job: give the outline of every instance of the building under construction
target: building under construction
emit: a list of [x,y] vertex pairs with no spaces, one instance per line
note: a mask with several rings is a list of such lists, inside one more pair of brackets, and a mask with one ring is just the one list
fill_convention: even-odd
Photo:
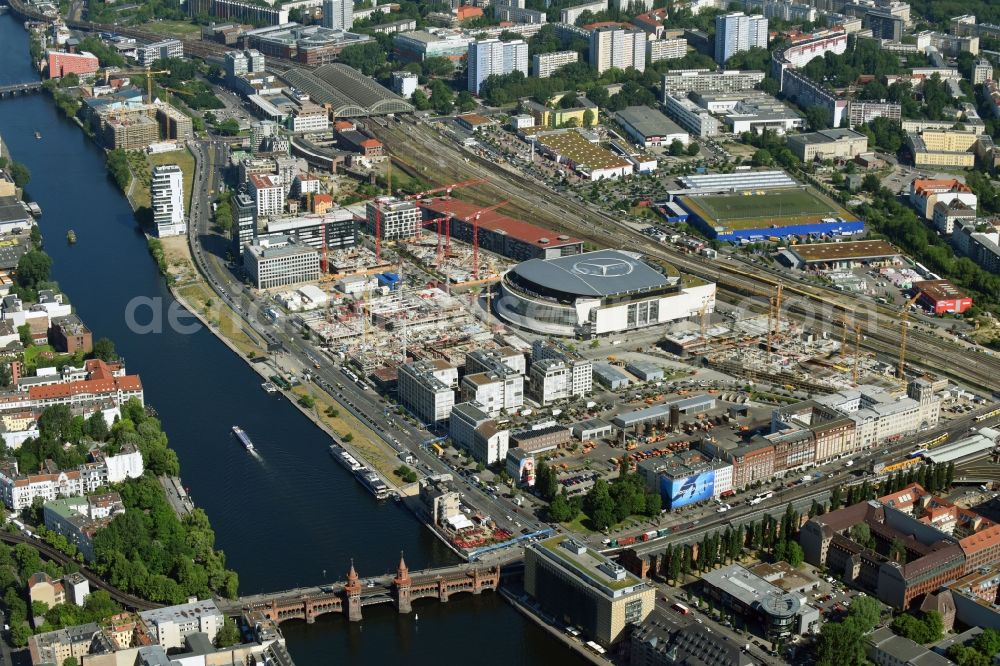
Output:
[[453,197],[437,197],[420,200],[425,227],[436,232],[439,219],[443,231],[449,238],[472,244],[475,230],[478,237],[479,248],[518,261],[536,258],[546,259],[578,254],[583,251],[583,242],[579,239],[531,224],[476,205]]

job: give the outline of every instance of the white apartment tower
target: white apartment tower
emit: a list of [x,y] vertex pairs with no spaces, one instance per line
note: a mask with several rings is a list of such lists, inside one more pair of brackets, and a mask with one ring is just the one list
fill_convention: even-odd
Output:
[[468,53],[468,91],[478,95],[483,82],[491,75],[503,75],[518,71],[528,76],[528,44],[523,40],[518,40],[503,42],[498,39],[487,39],[470,43]]
[[322,6],[323,10],[322,26],[326,28],[341,30],[350,30],[353,24],[353,0],[323,0]]
[[178,165],[161,165],[153,168],[151,182],[151,204],[157,237],[180,235],[186,233],[186,224],[184,206],[183,172]]
[[611,68],[625,69],[632,67],[639,71],[644,71],[646,60],[646,33],[641,30],[628,30],[611,26],[605,26],[593,30],[590,35],[590,47],[589,51],[590,63],[600,74]]
[[716,17],[715,54],[716,62],[723,64],[736,53],[743,52],[756,47],[767,48],[768,38],[768,20],[762,15],[747,15],[742,12],[736,12]]

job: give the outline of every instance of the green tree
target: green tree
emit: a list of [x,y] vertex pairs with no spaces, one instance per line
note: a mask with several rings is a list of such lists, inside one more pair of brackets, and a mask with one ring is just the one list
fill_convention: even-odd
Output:
[[849,531],[850,537],[853,541],[867,548],[875,548],[875,541],[867,524],[863,523],[859,523],[852,526]]
[[791,566],[796,567],[800,566],[804,560],[804,553],[802,548],[797,541],[789,541],[786,550],[786,560]]
[[897,537],[893,541],[890,546],[888,553],[888,558],[893,561],[900,563],[905,564],[907,559],[905,542],[901,538]]
[[71,656],[64,659],[61,666],[78,666],[78,662],[76,658]]
[[113,341],[106,337],[101,337],[94,343],[93,352],[93,356],[98,359],[108,362],[115,362],[119,359]]
[[26,166],[17,162],[12,162],[9,167],[9,174],[17,187],[24,188],[30,180],[30,172]]
[[31,289],[37,289],[40,284],[49,280],[52,263],[51,259],[43,250],[32,249],[22,256],[18,262],[16,273],[17,282],[20,286]]
[[376,39],[365,43],[348,46],[341,51],[338,57],[340,61],[359,70],[367,76],[373,76],[387,61],[387,52]]
[[476,108],[477,104],[471,93],[467,90],[462,90],[457,97],[455,103],[461,112],[470,112]]
[[698,155],[700,151],[700,145],[696,142],[691,141],[688,145],[686,151],[687,155],[693,157]]
[[427,110],[431,108],[431,104],[426,94],[423,90],[417,89],[412,94],[411,100],[417,110]]
[[849,614],[853,618],[857,621],[863,633],[871,631],[879,622],[881,615],[881,605],[877,600],[870,596],[858,596],[853,599]]
[[674,139],[671,143],[669,147],[669,154],[672,156],[678,157],[685,154],[685,149],[683,144],[680,140]]
[[1000,632],[990,628],[985,628],[983,632],[974,639],[971,646],[977,651],[984,655],[989,656],[1000,654]]
[[596,119],[595,112],[589,108],[584,111],[583,116],[583,123],[584,127],[590,127],[595,123]]
[[32,631],[26,622],[21,622],[16,624],[12,625],[10,632],[10,640],[12,645],[19,648],[27,645],[28,641],[32,634]]
[[575,519],[579,512],[578,508],[568,497],[567,489],[563,487],[560,493],[554,498],[549,507],[549,515],[550,519],[556,522],[569,522]]
[[241,633],[233,618],[226,618],[224,624],[218,631],[215,638],[215,645],[219,648],[226,648],[238,644],[242,641]]
[[753,166],[757,167],[764,166],[771,166],[774,161],[771,153],[767,150],[762,148],[754,152],[751,162]]
[[823,625],[817,645],[817,666],[862,666],[868,663],[865,655],[863,633],[857,623],[848,620],[843,622],[828,622]]
[[833,489],[831,493],[830,507],[831,511],[837,509],[841,506],[842,502],[842,493],[841,486],[837,485]]

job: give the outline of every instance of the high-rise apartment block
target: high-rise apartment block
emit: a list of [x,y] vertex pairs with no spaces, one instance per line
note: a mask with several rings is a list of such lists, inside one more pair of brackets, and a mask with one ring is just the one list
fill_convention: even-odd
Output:
[[518,71],[528,76],[528,46],[524,40],[516,40],[508,42],[503,42],[498,39],[487,39],[470,43],[468,49],[468,90],[478,95],[483,82],[491,75],[503,75]]
[[180,235],[186,233],[186,224],[184,208],[184,196],[183,173],[178,165],[160,165],[153,168],[151,179],[151,206],[153,210],[153,216],[157,237]]
[[768,41],[768,20],[762,15],[746,15],[742,11],[718,16],[715,22],[716,27],[715,44],[715,59],[718,63],[723,64],[734,55],[757,47],[766,49]]

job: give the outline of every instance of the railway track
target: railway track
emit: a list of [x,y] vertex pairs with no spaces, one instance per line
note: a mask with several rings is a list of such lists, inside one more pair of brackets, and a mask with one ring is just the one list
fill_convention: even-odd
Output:
[[[475,154],[462,152],[424,125],[414,123],[403,126],[391,124],[372,128],[388,145],[399,146],[417,143],[424,159],[418,161],[436,163],[444,172],[438,177],[459,180],[482,176],[484,171],[495,175],[488,183],[478,187],[482,203],[491,203],[499,199],[507,199],[519,209],[533,212],[546,223],[585,239],[610,247],[641,248],[646,255],[670,263],[685,272],[716,283],[721,291],[765,305],[782,277],[763,269],[746,269],[723,261],[703,259],[659,244],[637,231],[623,226],[607,214],[588,208],[573,198],[561,196],[523,175],[510,172]],[[839,321],[846,320],[852,328],[855,320],[861,324],[864,333],[863,348],[886,356],[888,360],[898,357],[902,337],[897,312],[868,303],[861,312],[857,305],[824,288],[787,281],[786,275],[783,282],[787,306],[783,314],[822,330],[839,333]],[[1000,388],[1000,358],[960,346],[919,330],[911,324],[907,337],[908,360],[911,365],[933,369],[936,373],[990,392]],[[477,198],[474,190],[469,198]]]
[[93,587],[107,591],[112,599],[121,604],[128,609],[138,611],[149,610],[164,607],[158,603],[149,601],[123,591],[108,583],[87,567],[79,565],[75,560],[44,542],[18,534],[0,532],[0,541],[11,545],[26,544],[36,549],[45,558],[63,565],[71,564],[79,567],[80,571]]

